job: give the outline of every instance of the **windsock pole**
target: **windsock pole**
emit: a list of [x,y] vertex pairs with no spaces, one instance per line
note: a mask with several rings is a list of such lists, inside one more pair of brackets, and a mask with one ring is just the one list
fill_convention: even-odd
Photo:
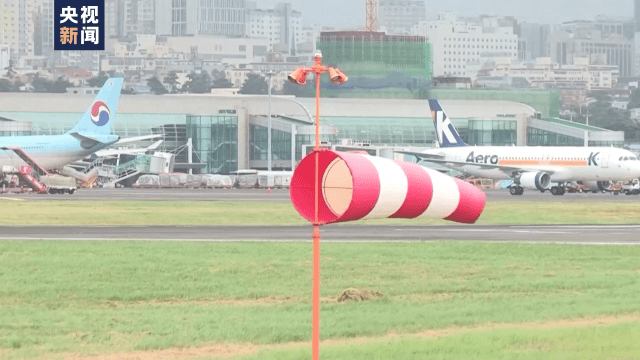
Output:
[[[313,239],[313,266],[312,317],[312,360],[319,360],[320,324],[320,234],[319,225],[321,225],[319,218],[319,193],[320,189],[319,178],[320,142],[320,118],[319,114],[320,88],[320,74],[328,72],[332,83],[341,85],[347,81],[348,77],[337,68],[322,66],[322,54],[318,50],[314,57],[315,63],[311,68],[301,67],[292,72],[287,78],[292,82],[301,85],[306,84],[306,78],[308,73],[314,73],[316,81],[316,110],[315,133],[315,145],[314,150],[315,168],[314,211],[313,222],[314,228],[312,237]],[[311,221],[310,217],[306,219]]]
[[320,142],[319,125],[320,121],[319,112],[320,90],[320,63],[316,57],[315,75],[316,85],[316,104],[315,149],[315,175],[314,198],[314,228],[312,237],[313,239],[313,280],[312,303],[312,360],[319,360],[320,324],[320,237],[318,207],[319,201],[319,158]]

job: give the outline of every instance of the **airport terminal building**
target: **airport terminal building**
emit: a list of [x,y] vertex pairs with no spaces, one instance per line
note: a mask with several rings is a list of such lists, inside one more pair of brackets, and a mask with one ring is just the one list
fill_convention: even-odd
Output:
[[[126,137],[160,134],[165,135],[160,150],[176,153],[176,171],[185,171],[191,168],[196,173],[228,173],[240,169],[267,169],[268,96],[226,96],[181,94],[177,95],[121,95],[114,127],[117,136]],[[468,145],[595,146],[622,146],[625,134],[554,118],[544,118],[532,107],[518,102],[486,100],[442,100],[441,104]],[[428,148],[433,146],[435,135],[427,101],[410,99],[379,99],[323,98],[321,102],[321,139],[332,144],[356,143],[360,142],[391,149]],[[93,99],[93,95],[32,93],[4,93],[0,100],[0,135],[54,135],[63,133],[73,127]],[[291,170],[302,157],[305,146],[314,143],[315,100],[311,98],[277,97],[272,98],[272,157],[274,170]],[[188,163],[188,139],[191,139],[193,159]]]

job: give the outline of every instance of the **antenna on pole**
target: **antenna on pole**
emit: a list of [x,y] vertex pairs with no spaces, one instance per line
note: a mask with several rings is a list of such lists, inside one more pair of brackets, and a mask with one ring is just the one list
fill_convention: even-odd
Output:
[[378,4],[377,0],[365,0],[366,8],[366,31],[372,32],[377,30],[378,24]]

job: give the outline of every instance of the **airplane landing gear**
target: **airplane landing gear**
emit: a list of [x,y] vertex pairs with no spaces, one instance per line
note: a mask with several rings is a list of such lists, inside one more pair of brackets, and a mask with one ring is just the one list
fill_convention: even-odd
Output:
[[511,187],[510,188],[510,194],[513,195],[522,195],[524,192],[524,188],[523,188],[519,186],[513,186]]
[[550,191],[552,194],[553,195],[561,196],[565,194],[566,190],[563,186],[553,186],[555,187],[551,187]]

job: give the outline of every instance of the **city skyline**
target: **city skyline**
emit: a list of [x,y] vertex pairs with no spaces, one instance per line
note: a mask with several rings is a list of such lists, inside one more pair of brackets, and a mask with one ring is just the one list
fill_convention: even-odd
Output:
[[[601,5],[606,4],[600,0],[563,0],[563,6],[559,7],[557,1],[549,0],[530,1],[496,0],[486,0],[482,2],[475,0],[459,0],[444,2],[425,0],[427,19],[434,19],[443,12],[448,11],[462,17],[472,17],[482,15],[513,16],[520,22],[525,22],[547,24],[556,24],[576,20],[591,20],[598,15],[619,16],[633,18],[634,4],[633,0],[618,0],[615,7]],[[364,28],[365,20],[365,0],[351,0],[345,1],[335,0],[310,1],[306,0],[261,0],[256,4],[260,8],[271,8],[279,2],[292,2],[293,9],[302,12],[304,26],[315,24],[331,27]]]

